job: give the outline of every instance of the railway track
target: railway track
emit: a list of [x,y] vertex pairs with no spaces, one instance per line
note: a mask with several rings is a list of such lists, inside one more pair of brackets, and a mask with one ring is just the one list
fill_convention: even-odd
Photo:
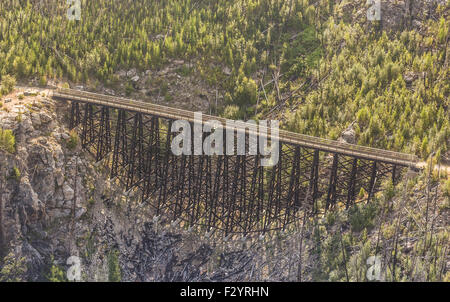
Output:
[[[337,141],[300,134],[283,130],[280,130],[278,138],[280,142],[297,145],[308,148],[355,157],[408,167],[416,168],[420,168],[418,157],[414,155],[390,151],[341,142]],[[152,115],[175,120],[185,120],[191,122],[197,122],[194,115],[194,112],[135,100],[69,89],[59,88],[51,92],[52,98],[58,100],[65,100],[104,106]],[[202,124],[209,120],[217,120],[225,127],[227,119],[209,115],[202,115]],[[237,131],[242,131],[249,132],[248,125],[244,122],[237,123]]]

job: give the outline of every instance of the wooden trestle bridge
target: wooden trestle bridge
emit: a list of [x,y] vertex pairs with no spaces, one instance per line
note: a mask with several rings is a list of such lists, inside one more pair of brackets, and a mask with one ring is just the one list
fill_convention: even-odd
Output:
[[[127,190],[139,188],[142,193],[142,200],[147,201],[154,209],[156,215],[164,214],[170,219],[182,221],[190,225],[202,225],[208,230],[213,229],[223,230],[226,234],[260,232],[284,228],[290,223],[303,217],[303,209],[312,214],[321,213],[336,206],[349,207],[358,200],[369,201],[380,188],[382,181],[390,178],[395,185],[405,168],[416,166],[418,161],[416,156],[339,142],[280,130],[279,135],[279,163],[272,167],[261,166],[260,155],[174,155],[171,150],[171,140],[176,133],[169,131],[174,120],[185,120],[192,124],[196,122],[194,112],[116,97],[67,89],[58,89],[53,92],[53,99],[71,102],[70,127],[78,129],[83,148],[95,156],[97,162],[109,157],[111,178],[118,178]],[[204,115],[202,121],[215,120],[225,123],[223,118]],[[361,196],[361,188],[365,194]]]

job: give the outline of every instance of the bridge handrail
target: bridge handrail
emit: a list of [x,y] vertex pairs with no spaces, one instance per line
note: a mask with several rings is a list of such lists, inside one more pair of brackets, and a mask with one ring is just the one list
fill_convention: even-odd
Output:
[[[419,162],[418,158],[414,155],[402,153],[346,143],[333,140],[296,133],[284,130],[280,130],[279,135],[280,140],[282,140],[295,143],[296,140],[322,148],[336,150],[338,153],[340,148],[345,151],[369,154],[376,157],[385,157],[395,161],[407,162],[413,164]],[[168,115],[175,118],[184,119],[192,121],[194,118],[194,112],[181,109],[164,106],[156,104],[142,102],[115,96],[108,96],[95,93],[68,89],[60,88],[55,92],[61,96],[74,97],[80,97],[85,98],[88,103],[90,99],[104,102],[112,106],[117,105],[125,106],[132,110],[139,109],[145,111],[155,111],[159,113],[163,116]],[[204,121],[214,119],[223,123],[228,119],[207,115],[203,115]],[[242,124],[245,129],[245,122]]]

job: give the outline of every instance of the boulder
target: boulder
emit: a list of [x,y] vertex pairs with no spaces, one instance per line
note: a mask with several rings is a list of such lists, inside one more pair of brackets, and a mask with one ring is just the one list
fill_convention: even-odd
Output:
[[41,112],[40,115],[40,117],[41,123],[45,124],[51,121],[52,119],[52,117],[46,113],[45,112]]
[[34,96],[38,94],[39,93],[35,90],[30,90],[32,89],[24,91],[24,96]]
[[61,139],[66,140],[68,140],[70,137],[70,135],[66,133],[61,133]]
[[60,168],[65,165],[65,159],[64,154],[60,145],[54,148],[53,155],[54,160],[55,164],[55,167]]
[[53,218],[56,219],[60,218],[72,216],[71,215],[72,212],[71,209],[55,209],[51,211],[50,211],[49,215]]
[[115,96],[115,91],[111,89],[105,88],[104,90],[105,94],[106,94],[110,95]]
[[407,85],[411,85],[414,81],[418,79],[419,75],[419,73],[413,72],[406,72],[403,76],[404,80]]
[[30,132],[34,131],[33,125],[31,120],[28,117],[24,116],[21,123],[22,129],[22,130],[26,132]]
[[53,173],[47,170],[48,171],[44,170],[39,173],[36,173],[35,177],[33,179],[34,184],[34,188],[38,193],[39,198],[44,202],[46,202],[52,199],[54,195],[55,191],[55,183]]
[[41,125],[41,121],[40,114],[35,112],[31,114],[31,120],[34,127],[37,128]]
[[126,73],[127,77],[132,78],[136,76],[137,74],[137,72],[135,68],[134,68],[130,70]]
[[223,68],[223,72],[225,75],[230,76],[232,72],[230,68],[227,66]]
[[55,178],[57,186],[61,187],[64,183],[64,176],[61,171],[62,170],[58,170],[55,174]]
[[65,200],[72,200],[74,196],[74,191],[66,182],[63,186],[63,193]]
[[75,212],[75,219],[79,219],[81,216],[87,212],[86,208],[82,207],[80,208],[78,208]]
[[339,139],[337,140],[339,141],[351,144],[355,144],[356,142],[356,133],[354,129],[353,128],[353,124],[355,123],[352,123],[347,129],[343,131]]
[[17,201],[24,206],[24,214],[26,215],[25,219],[29,221],[32,220],[38,219],[43,211],[44,207],[43,203],[39,200],[38,196],[32,187],[28,178],[29,177],[23,177],[19,186],[17,195],[15,196]]

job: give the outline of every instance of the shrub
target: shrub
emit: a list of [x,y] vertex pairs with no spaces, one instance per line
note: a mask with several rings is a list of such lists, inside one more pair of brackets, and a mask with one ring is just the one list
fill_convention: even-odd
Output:
[[40,77],[39,81],[39,85],[44,87],[47,86],[48,81],[46,76],[44,75]]
[[361,187],[360,191],[358,195],[358,197],[359,199],[363,199],[365,197],[366,193],[365,189]]
[[51,266],[49,275],[47,276],[47,280],[50,282],[66,282],[68,281],[66,275],[61,267],[53,263],[54,261],[53,255],[51,258],[52,266]]
[[127,96],[130,96],[134,91],[135,90],[131,83],[127,83],[126,85],[125,92]]
[[169,102],[173,100],[173,96],[169,95],[171,94],[167,92],[164,97],[164,101],[167,102]]
[[161,94],[163,95],[167,95],[167,94],[169,90],[169,85],[166,81],[162,81],[161,86]]
[[15,181],[20,181],[21,177],[21,173],[19,169],[15,166],[14,166],[11,174],[11,178],[17,180]]
[[10,94],[8,93],[12,92],[16,84],[16,80],[13,76],[7,75],[3,77],[1,83],[1,91],[3,95]]
[[13,130],[6,130],[0,129],[0,149],[2,149],[10,153],[14,153],[15,151],[15,137],[12,131]]
[[17,257],[14,253],[10,252],[3,260],[3,266],[0,272],[0,282],[19,282],[24,281],[27,270],[26,261],[25,257]]
[[256,104],[257,98],[257,86],[253,79],[249,79],[245,76],[240,83],[238,81],[236,84],[234,99],[237,105],[241,107]]
[[70,136],[68,140],[67,141],[67,148],[70,150],[74,150],[77,146],[79,142],[79,138],[77,133],[73,130],[70,132]]
[[49,276],[47,277],[49,282],[67,282],[67,279],[65,275],[63,270],[58,266],[54,265],[52,265]]
[[234,120],[237,120],[242,118],[242,113],[237,105],[228,105],[227,107],[226,105],[223,115],[223,117]]
[[18,123],[21,123],[22,121],[22,114],[23,113],[19,112],[15,119]]
[[371,230],[374,226],[374,219],[377,215],[378,207],[374,201],[370,203],[365,205],[356,205],[352,207],[349,211],[349,220],[351,227],[352,231],[357,233],[362,231],[365,229]]
[[450,197],[450,179],[449,179],[445,182],[444,189],[444,195],[448,197],[449,199]]
[[193,70],[186,65],[184,65],[182,66],[175,71],[182,76],[187,76],[191,75],[192,71]]
[[121,280],[121,273],[118,258],[119,251],[113,251],[108,254],[108,268],[109,272],[108,279],[109,282],[120,282]]

